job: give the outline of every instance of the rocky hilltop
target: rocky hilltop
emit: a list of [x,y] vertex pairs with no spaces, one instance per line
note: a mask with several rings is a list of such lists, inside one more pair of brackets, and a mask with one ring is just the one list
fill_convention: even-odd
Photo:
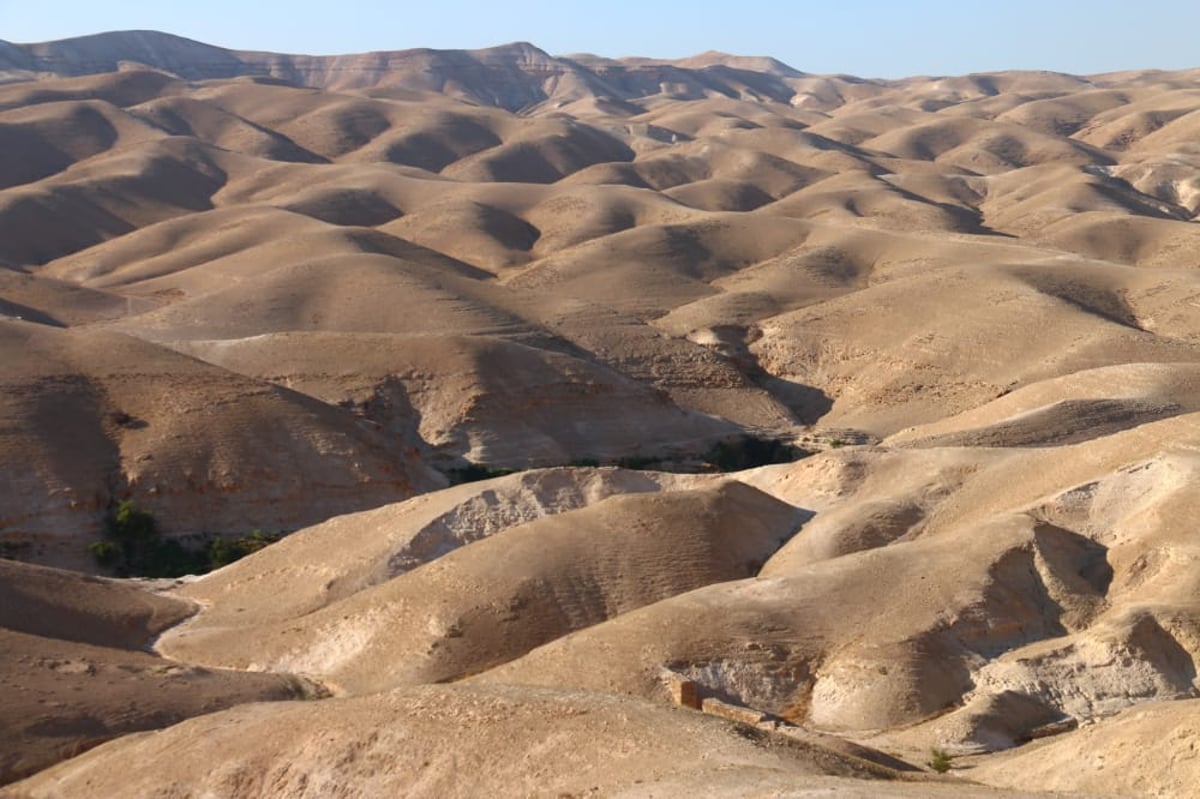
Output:
[[[804,74],[774,60],[710,53],[674,61],[548,55],[530,45],[318,57],[230,51],[154,32],[128,32],[1,49],[0,190],[0,555],[0,679],[15,698],[0,710],[0,776],[18,796],[624,795],[1185,796],[1200,779],[1194,750],[1200,622],[1195,524],[1200,517],[1200,71],[1085,76],[1015,71],[888,81]],[[201,573],[175,582],[113,579],[116,575]]]
[[9,80],[50,76],[83,76],[141,68],[160,70],[190,81],[246,77],[279,79],[296,85],[331,90],[364,89],[400,89],[436,92],[516,112],[542,110],[588,97],[615,104],[668,91],[680,99],[693,99],[711,94],[786,102],[798,94],[796,81],[806,76],[773,59],[748,59],[714,52],[676,62],[647,59],[604,59],[589,55],[555,57],[526,42],[478,50],[437,50],[423,49],[331,56],[314,56],[230,50],[155,31],[126,31],[37,44],[0,43],[0,74]]

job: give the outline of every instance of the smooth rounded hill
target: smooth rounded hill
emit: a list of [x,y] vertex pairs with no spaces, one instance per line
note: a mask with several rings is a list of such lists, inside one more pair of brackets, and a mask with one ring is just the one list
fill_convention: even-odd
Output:
[[[708,797],[755,789],[795,797],[817,797],[832,792],[848,797],[994,796],[991,790],[962,785],[888,783],[889,772],[852,757],[747,730],[726,721],[610,695],[511,687],[422,686],[357,698],[287,706],[250,705],[178,725],[165,734],[128,737],[13,787],[19,796],[48,797],[83,790],[100,795],[151,796],[167,785],[184,794],[218,793],[228,797],[404,794],[410,796],[510,795],[547,791],[559,794],[647,795],[649,791]],[[171,761],[171,776],[165,780],[157,769],[130,768],[130,763],[159,763]],[[530,753],[542,766],[531,772]]]
[[[208,623],[206,613],[161,640],[160,650],[185,661],[308,673],[351,693],[365,693],[397,685],[452,680],[512,659],[548,641],[660,600],[711,583],[751,576],[790,537],[803,517],[798,510],[739,483],[727,483],[714,489],[613,497],[587,507],[500,531],[442,556],[432,562],[300,617],[286,618],[267,626],[224,627],[227,622]],[[212,602],[217,613],[229,598],[217,595]]]
[[200,668],[163,659],[145,651],[152,637],[195,612],[194,605],[129,584],[0,560],[0,681],[7,699],[0,708],[0,729],[4,730],[6,744],[0,756],[0,784],[11,782],[114,738],[137,731],[162,728],[187,718],[243,703],[296,698],[317,687],[286,675],[251,674]]

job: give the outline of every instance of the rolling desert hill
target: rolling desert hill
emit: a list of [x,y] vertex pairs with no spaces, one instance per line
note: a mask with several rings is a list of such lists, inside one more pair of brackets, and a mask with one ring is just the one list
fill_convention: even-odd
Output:
[[887,80],[803,73],[776,60],[711,52],[680,60],[549,54],[532,45],[320,56],[234,51],[148,30],[0,48],[0,336],[0,735],[0,791],[10,796],[751,796],[1182,797],[1195,795],[1200,599],[1200,71],[1075,75],[1016,71]]

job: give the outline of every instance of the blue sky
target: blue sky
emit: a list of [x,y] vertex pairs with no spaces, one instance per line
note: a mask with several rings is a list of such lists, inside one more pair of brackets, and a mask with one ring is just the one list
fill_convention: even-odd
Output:
[[841,72],[871,77],[961,73],[1012,68],[1088,73],[1139,68],[1177,69],[1200,66],[1200,0],[1086,0],[992,0],[985,4],[959,0],[776,2],[761,0],[607,0],[603,2],[468,0],[335,0],[279,2],[271,0],[0,0],[0,39],[20,42],[41,41],[116,29],[158,29],[226,47],[320,54],[417,47],[472,48],[519,40],[530,41],[552,53],[590,52],[608,56],[637,55],[673,58],[713,49],[748,55],[772,55],[803,71],[822,73]]

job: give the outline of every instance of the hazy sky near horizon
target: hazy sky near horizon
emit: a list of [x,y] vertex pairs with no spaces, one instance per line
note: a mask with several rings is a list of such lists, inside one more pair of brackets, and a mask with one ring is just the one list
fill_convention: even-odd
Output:
[[1200,21],[1199,0],[1002,0],[985,4],[951,0],[783,2],[764,0],[608,0],[602,3],[537,0],[426,0],[416,3],[399,0],[291,0],[202,0],[193,3],[162,0],[70,0],[43,2],[0,0],[0,39],[16,42],[45,41],[111,30],[155,29],[226,47],[296,53],[326,54],[414,48],[478,48],[524,39],[554,54],[588,52],[611,57],[630,55],[676,58],[712,49],[745,55],[772,55],[805,72],[854,74],[866,77],[949,74],[1005,69],[1044,69],[1082,74],[1144,68],[1179,69],[1200,66],[1200,50],[1194,45]]

